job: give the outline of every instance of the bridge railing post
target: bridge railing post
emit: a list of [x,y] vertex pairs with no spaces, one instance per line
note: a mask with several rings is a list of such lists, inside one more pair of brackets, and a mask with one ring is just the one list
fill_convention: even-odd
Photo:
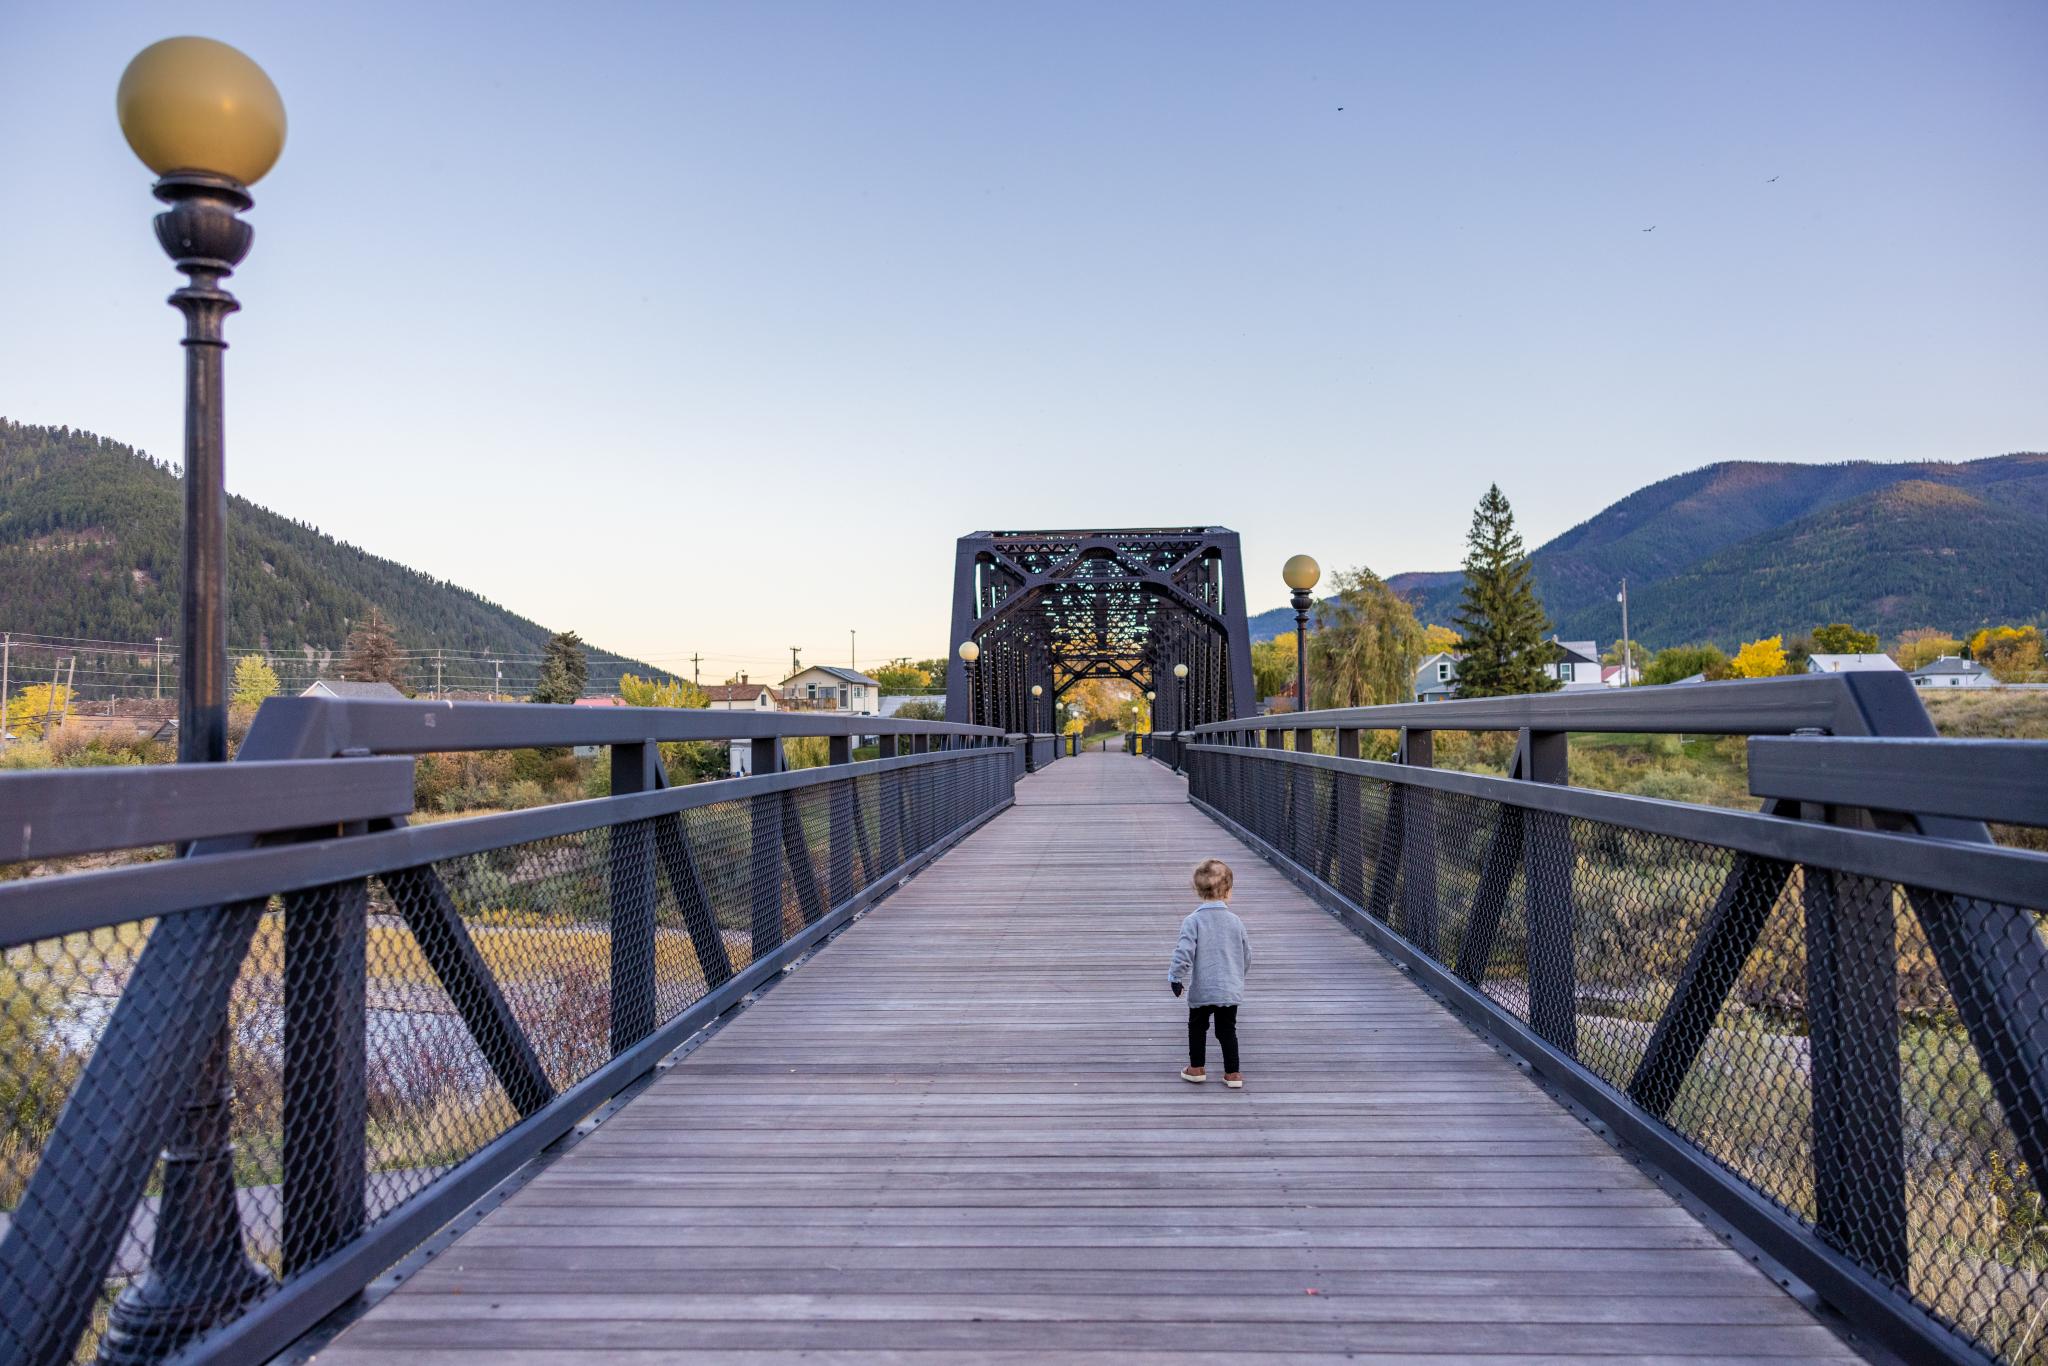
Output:
[[[749,802],[750,834],[750,930],[752,963],[763,963],[780,952],[784,939],[783,890],[783,805],[780,793],[756,794]],[[752,771],[755,777],[784,771],[782,739],[767,737],[751,741]]]

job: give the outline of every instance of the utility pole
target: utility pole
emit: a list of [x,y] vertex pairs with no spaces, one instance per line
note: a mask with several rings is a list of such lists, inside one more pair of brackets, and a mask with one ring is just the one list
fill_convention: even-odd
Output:
[[435,696],[436,700],[441,700],[443,689],[443,651],[437,647],[436,654],[435,667],[436,671]]
[[154,637],[156,647],[153,659],[155,670],[154,700],[161,700],[162,671],[161,664],[163,637]]
[[1621,606],[1624,660],[1623,664],[1624,672],[1623,687],[1633,686],[1632,647],[1630,641],[1628,610],[1627,582],[1625,575],[1621,581],[1619,600]]
[[857,632],[850,627],[849,631],[850,645],[850,669],[857,672]]
[[0,741],[4,741],[7,737],[6,723],[9,680],[9,670],[11,663],[11,632],[0,636]]
[[494,686],[492,696],[492,701],[497,701],[502,691],[502,660],[493,659],[492,663],[494,668]]
[[701,654],[695,653],[690,657],[693,667],[693,686],[701,686],[700,672]]
[[68,721],[69,708],[75,688],[76,655],[74,654],[69,661],[60,722]]
[[792,663],[791,674],[793,676],[801,670],[799,659],[799,651],[800,647],[790,647],[792,658]]
[[42,738],[47,742],[51,737],[54,717],[62,670],[62,661],[56,658],[53,650],[53,668],[49,696],[46,701],[46,710]]

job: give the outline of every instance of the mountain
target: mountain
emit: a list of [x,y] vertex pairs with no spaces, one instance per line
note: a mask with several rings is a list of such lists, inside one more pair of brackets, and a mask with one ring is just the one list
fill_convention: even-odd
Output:
[[[174,469],[124,445],[77,429],[23,425],[0,419],[0,630],[92,642],[147,642],[176,636],[179,610],[182,491]],[[506,691],[526,691],[551,630],[464,589],[337,540],[314,528],[231,496],[228,527],[228,638],[235,653],[257,650],[304,667],[284,674],[287,685],[319,669],[374,606],[382,612],[404,649],[504,658]],[[643,662],[589,647],[592,689],[609,690],[620,671],[667,677]],[[96,696],[89,680],[121,676],[107,661],[81,661],[80,692]],[[431,685],[432,665],[427,663],[413,683]],[[105,656],[136,653],[102,649]]]
[[[1662,480],[1627,496],[1532,552],[1535,584],[1561,636],[1610,644],[1621,632],[1616,592],[1623,574],[1630,580],[1631,630],[1651,648],[1705,639],[1729,648],[1762,635],[1800,633],[1829,621],[1846,621],[1888,637],[1915,626],[1935,626],[1963,635],[1986,624],[2040,619],[2048,609],[2048,454],[2022,453],[1960,463],[1804,465],[1729,461]],[[1454,571],[1398,574],[1388,580],[1427,622],[1449,623],[1458,603],[1463,575]],[[1256,617],[1255,639],[1292,629],[1291,611],[1279,608]]]

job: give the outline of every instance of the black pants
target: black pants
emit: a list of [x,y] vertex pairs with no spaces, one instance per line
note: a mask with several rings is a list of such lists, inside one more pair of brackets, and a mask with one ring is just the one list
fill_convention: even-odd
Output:
[[1206,1041],[1210,1022],[1213,1015],[1216,1037],[1221,1049],[1226,1073],[1239,1072],[1239,1055],[1235,1025],[1238,1006],[1233,1005],[1191,1007],[1189,1013],[1188,1036],[1190,1067],[1200,1068],[1205,1066]]

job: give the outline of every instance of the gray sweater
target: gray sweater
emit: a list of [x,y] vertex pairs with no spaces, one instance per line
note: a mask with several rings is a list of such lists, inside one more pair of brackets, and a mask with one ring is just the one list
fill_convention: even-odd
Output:
[[1249,943],[1244,923],[1222,902],[1205,902],[1183,920],[1173,958],[1168,982],[1187,982],[1185,1004],[1193,1007],[1240,1004],[1243,996],[1245,976],[1249,965]]

